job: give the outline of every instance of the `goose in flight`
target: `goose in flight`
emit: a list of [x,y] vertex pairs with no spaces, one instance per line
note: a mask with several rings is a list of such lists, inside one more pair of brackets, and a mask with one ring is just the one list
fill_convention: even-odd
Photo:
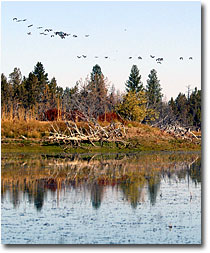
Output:
[[62,39],[65,39],[65,33],[63,32],[55,32],[55,35],[59,35]]
[[36,28],[39,29],[44,28],[40,26],[38,27]]
[[108,56],[105,56],[105,59],[108,59]]
[[163,61],[163,58],[157,58],[156,61]]
[[29,35],[31,35],[31,32],[26,33]]
[[155,56],[151,55],[150,56],[151,58],[155,58]]
[[178,58],[181,60],[183,60],[183,57]]
[[84,59],[85,58],[88,57],[86,55],[82,55]]
[[77,58],[81,58],[81,56],[77,56]]
[[12,19],[14,20],[12,21],[15,21],[16,20],[17,22],[17,18],[16,17]]
[[27,20],[28,19],[24,19],[22,20],[23,22]]
[[85,35],[85,37],[89,37],[89,35]]
[[73,35],[74,38],[75,36],[75,38],[79,36],[75,35]]
[[130,59],[132,59],[131,55],[129,58]]
[[30,25],[28,25],[28,27],[32,27],[34,25],[32,24]]
[[194,58],[190,57],[188,58],[191,60]]
[[139,55],[138,59],[142,59],[141,55],[140,57]]

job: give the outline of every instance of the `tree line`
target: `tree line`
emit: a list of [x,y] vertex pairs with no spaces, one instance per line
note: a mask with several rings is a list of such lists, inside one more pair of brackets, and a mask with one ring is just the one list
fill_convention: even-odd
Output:
[[108,79],[104,77],[100,66],[96,64],[93,68],[91,74],[84,81],[80,80],[71,88],[67,87],[64,89],[58,85],[54,76],[50,81],[48,75],[45,71],[43,64],[39,61],[35,66],[33,71],[28,74],[28,77],[22,76],[21,72],[19,68],[15,68],[8,78],[2,73],[1,76],[1,115],[2,119],[26,119],[47,120],[46,111],[53,109],[62,112],[61,117],[73,111],[78,111],[85,118],[93,117],[97,119],[100,115],[112,113],[116,113],[126,120],[139,122],[154,125],[160,122],[173,124],[177,123],[183,126],[196,127],[201,127],[201,91],[196,88],[192,91],[188,90],[187,96],[180,92],[176,98],[171,98],[169,102],[163,100],[163,95],[160,80],[158,80],[157,72],[154,68],[149,73],[146,86],[143,85],[138,67],[133,64],[129,77],[125,84],[125,93],[117,92],[113,84],[110,88]]

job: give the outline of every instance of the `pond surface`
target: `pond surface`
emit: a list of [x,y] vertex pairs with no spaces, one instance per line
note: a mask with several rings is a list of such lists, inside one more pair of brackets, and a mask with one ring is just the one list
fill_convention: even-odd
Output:
[[163,153],[94,155],[50,155],[15,153],[2,153],[1,206],[1,231],[3,244],[201,244],[201,157],[199,153],[171,153],[163,152]]

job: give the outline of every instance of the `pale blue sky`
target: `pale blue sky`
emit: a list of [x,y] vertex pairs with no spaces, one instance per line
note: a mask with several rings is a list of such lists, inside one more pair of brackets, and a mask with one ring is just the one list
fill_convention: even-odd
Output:
[[[59,86],[66,87],[73,87],[80,78],[85,79],[95,64],[99,64],[111,84],[122,91],[125,89],[125,82],[128,78],[132,65],[137,64],[145,87],[150,69],[156,68],[164,94],[168,98],[177,96],[179,92],[186,92],[188,86],[201,88],[201,7],[200,2],[119,2],[30,2],[15,2],[2,2],[1,9],[1,71],[7,76],[13,71],[14,67],[19,67],[23,75],[28,75],[38,61],[42,62],[50,78],[55,77]],[[58,37],[43,36],[39,34],[38,25],[47,28],[51,28],[55,31],[61,31],[78,35],[77,39],[70,36],[65,39]],[[155,60],[150,57],[151,54],[165,59],[162,64],[157,64]],[[26,17],[27,21],[18,23],[13,21],[13,16],[22,19]],[[87,55],[86,59],[77,59],[77,55]],[[33,28],[27,28],[28,24],[34,24]],[[180,56],[184,57],[183,61],[178,60]],[[27,31],[31,31],[32,35],[27,35]],[[86,39],[85,34],[89,34],[91,36]],[[138,60],[137,56],[141,56],[143,60]],[[109,60],[103,57],[109,55]],[[193,57],[192,62],[187,58]],[[98,59],[94,58],[97,54]],[[130,61],[129,56],[133,57]]]

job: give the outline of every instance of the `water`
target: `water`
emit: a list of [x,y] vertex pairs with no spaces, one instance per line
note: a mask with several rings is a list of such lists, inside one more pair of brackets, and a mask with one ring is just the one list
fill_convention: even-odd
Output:
[[8,244],[201,244],[201,166],[200,153],[156,153],[150,154],[105,155],[85,156],[50,156],[19,154],[2,154],[2,244]]

